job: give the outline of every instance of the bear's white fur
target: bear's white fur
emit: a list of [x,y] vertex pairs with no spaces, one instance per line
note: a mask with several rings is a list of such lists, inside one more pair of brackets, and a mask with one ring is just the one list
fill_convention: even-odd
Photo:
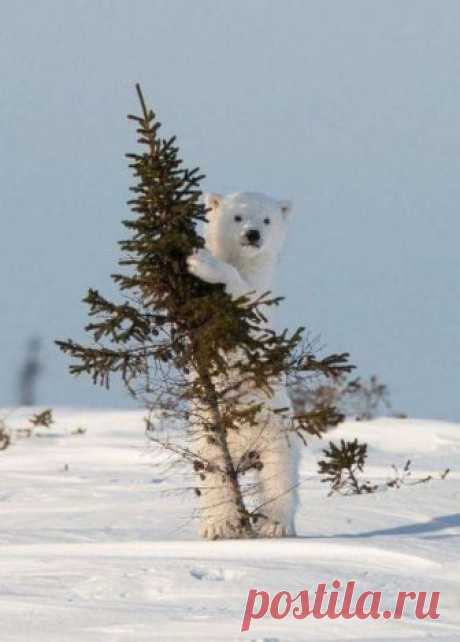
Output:
[[[279,201],[259,193],[235,193],[225,196],[214,194],[206,195],[207,216],[206,247],[189,258],[188,265],[191,273],[207,282],[224,284],[227,292],[234,298],[250,293],[253,297],[274,289],[277,263],[284,244],[291,207],[289,201]],[[282,382],[274,388],[274,395],[269,397],[261,391],[250,390],[251,399],[262,401],[266,410],[259,413],[257,427],[243,427],[228,434],[230,451],[236,467],[244,454],[255,450],[259,455],[263,467],[258,471],[259,511],[263,516],[257,523],[259,535],[272,537],[294,535],[294,517],[297,500],[298,468],[297,447],[292,436],[288,439],[282,417],[274,413],[271,409],[291,406]],[[207,472],[200,486],[201,517],[201,536],[211,539],[234,536],[238,517],[234,504],[228,499],[228,489],[222,481],[221,475]],[[198,439],[198,450],[201,457],[223,468],[220,451],[202,435]]]

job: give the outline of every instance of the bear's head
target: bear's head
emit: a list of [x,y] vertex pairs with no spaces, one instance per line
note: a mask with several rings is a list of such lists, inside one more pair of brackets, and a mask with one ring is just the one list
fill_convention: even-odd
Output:
[[213,255],[222,260],[236,266],[252,259],[258,258],[272,260],[278,256],[284,244],[291,205],[288,201],[275,199],[263,194],[245,192],[229,194],[225,196],[215,193],[205,194],[205,204],[208,209],[207,216],[208,223],[206,237],[206,243]]

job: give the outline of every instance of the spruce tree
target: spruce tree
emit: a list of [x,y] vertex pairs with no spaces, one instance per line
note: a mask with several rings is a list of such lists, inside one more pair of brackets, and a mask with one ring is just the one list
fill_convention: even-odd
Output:
[[[242,425],[253,425],[261,408],[260,401],[238,403],[238,389],[243,383],[270,393],[274,382],[285,376],[309,376],[316,372],[334,377],[348,371],[347,354],[333,355],[321,360],[311,354],[302,338],[302,327],[291,335],[284,331],[280,335],[265,326],[264,307],[280,303],[267,293],[255,300],[245,297],[235,300],[227,295],[222,285],[205,283],[188,273],[187,257],[205,245],[196,227],[206,219],[206,208],[201,202],[200,182],[204,177],[197,168],[189,170],[183,166],[174,137],[166,139],[159,135],[160,124],[153,111],[147,108],[140,87],[136,85],[142,114],[127,116],[136,123],[141,152],[127,154],[136,182],[132,188],[133,198],[128,202],[133,215],[123,223],[130,237],[120,242],[122,254],[119,264],[126,271],[112,275],[124,298],[119,304],[110,301],[91,288],[84,300],[89,307],[90,323],[85,328],[92,338],[91,345],[85,346],[70,340],[56,342],[73,360],[69,368],[74,375],[89,374],[95,383],[109,387],[112,374],[119,374],[132,395],[143,400],[149,409],[160,408],[167,414],[200,421],[209,441],[221,450],[224,467],[220,472],[231,490],[231,496],[240,516],[239,536],[253,535],[250,516],[241,489],[238,469],[232,459],[228,445],[228,433]],[[292,419],[291,430],[299,434],[320,433],[326,424],[335,426],[343,417],[332,407],[324,407]],[[174,445],[168,440],[167,447],[177,451],[204,476],[213,464],[199,460],[191,447],[183,444]],[[288,414],[288,409],[280,408],[276,412]]]

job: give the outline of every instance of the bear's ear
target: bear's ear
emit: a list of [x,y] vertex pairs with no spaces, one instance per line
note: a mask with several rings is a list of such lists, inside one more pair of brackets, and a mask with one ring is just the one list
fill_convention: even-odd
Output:
[[286,217],[291,211],[292,209],[292,205],[291,201],[287,200],[283,200],[279,202],[279,203],[282,214]]
[[216,210],[219,206],[221,202],[223,197],[221,194],[217,193],[205,193],[204,196],[204,200],[206,207],[211,209],[212,210]]

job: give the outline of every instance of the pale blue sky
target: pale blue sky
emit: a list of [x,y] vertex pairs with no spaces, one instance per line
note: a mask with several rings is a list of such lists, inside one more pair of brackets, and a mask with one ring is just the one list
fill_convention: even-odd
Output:
[[2,219],[0,262],[0,405],[12,404],[16,397],[16,376],[27,337],[38,332],[46,341],[46,371],[38,390],[42,404],[124,405],[128,402],[119,386],[109,393],[94,387],[88,379],[75,380],[66,374],[67,361],[51,344],[55,337],[82,339],[86,310],[80,301],[89,285],[113,294],[109,274],[115,269],[130,179],[123,153],[135,149],[133,128],[124,115],[137,108],[133,83],[141,82],[148,100],[155,106],[167,134],[177,134],[186,163],[200,166],[207,176],[202,188],[217,191],[260,191],[295,202],[291,233],[281,270],[280,290],[288,296],[279,313],[289,326],[306,325],[332,351],[349,350],[362,375],[377,373],[389,385],[395,406],[413,415],[460,419],[460,247],[460,3],[454,1],[274,0],[23,1],[2,4],[0,48],[2,95],[0,106],[0,208]]

